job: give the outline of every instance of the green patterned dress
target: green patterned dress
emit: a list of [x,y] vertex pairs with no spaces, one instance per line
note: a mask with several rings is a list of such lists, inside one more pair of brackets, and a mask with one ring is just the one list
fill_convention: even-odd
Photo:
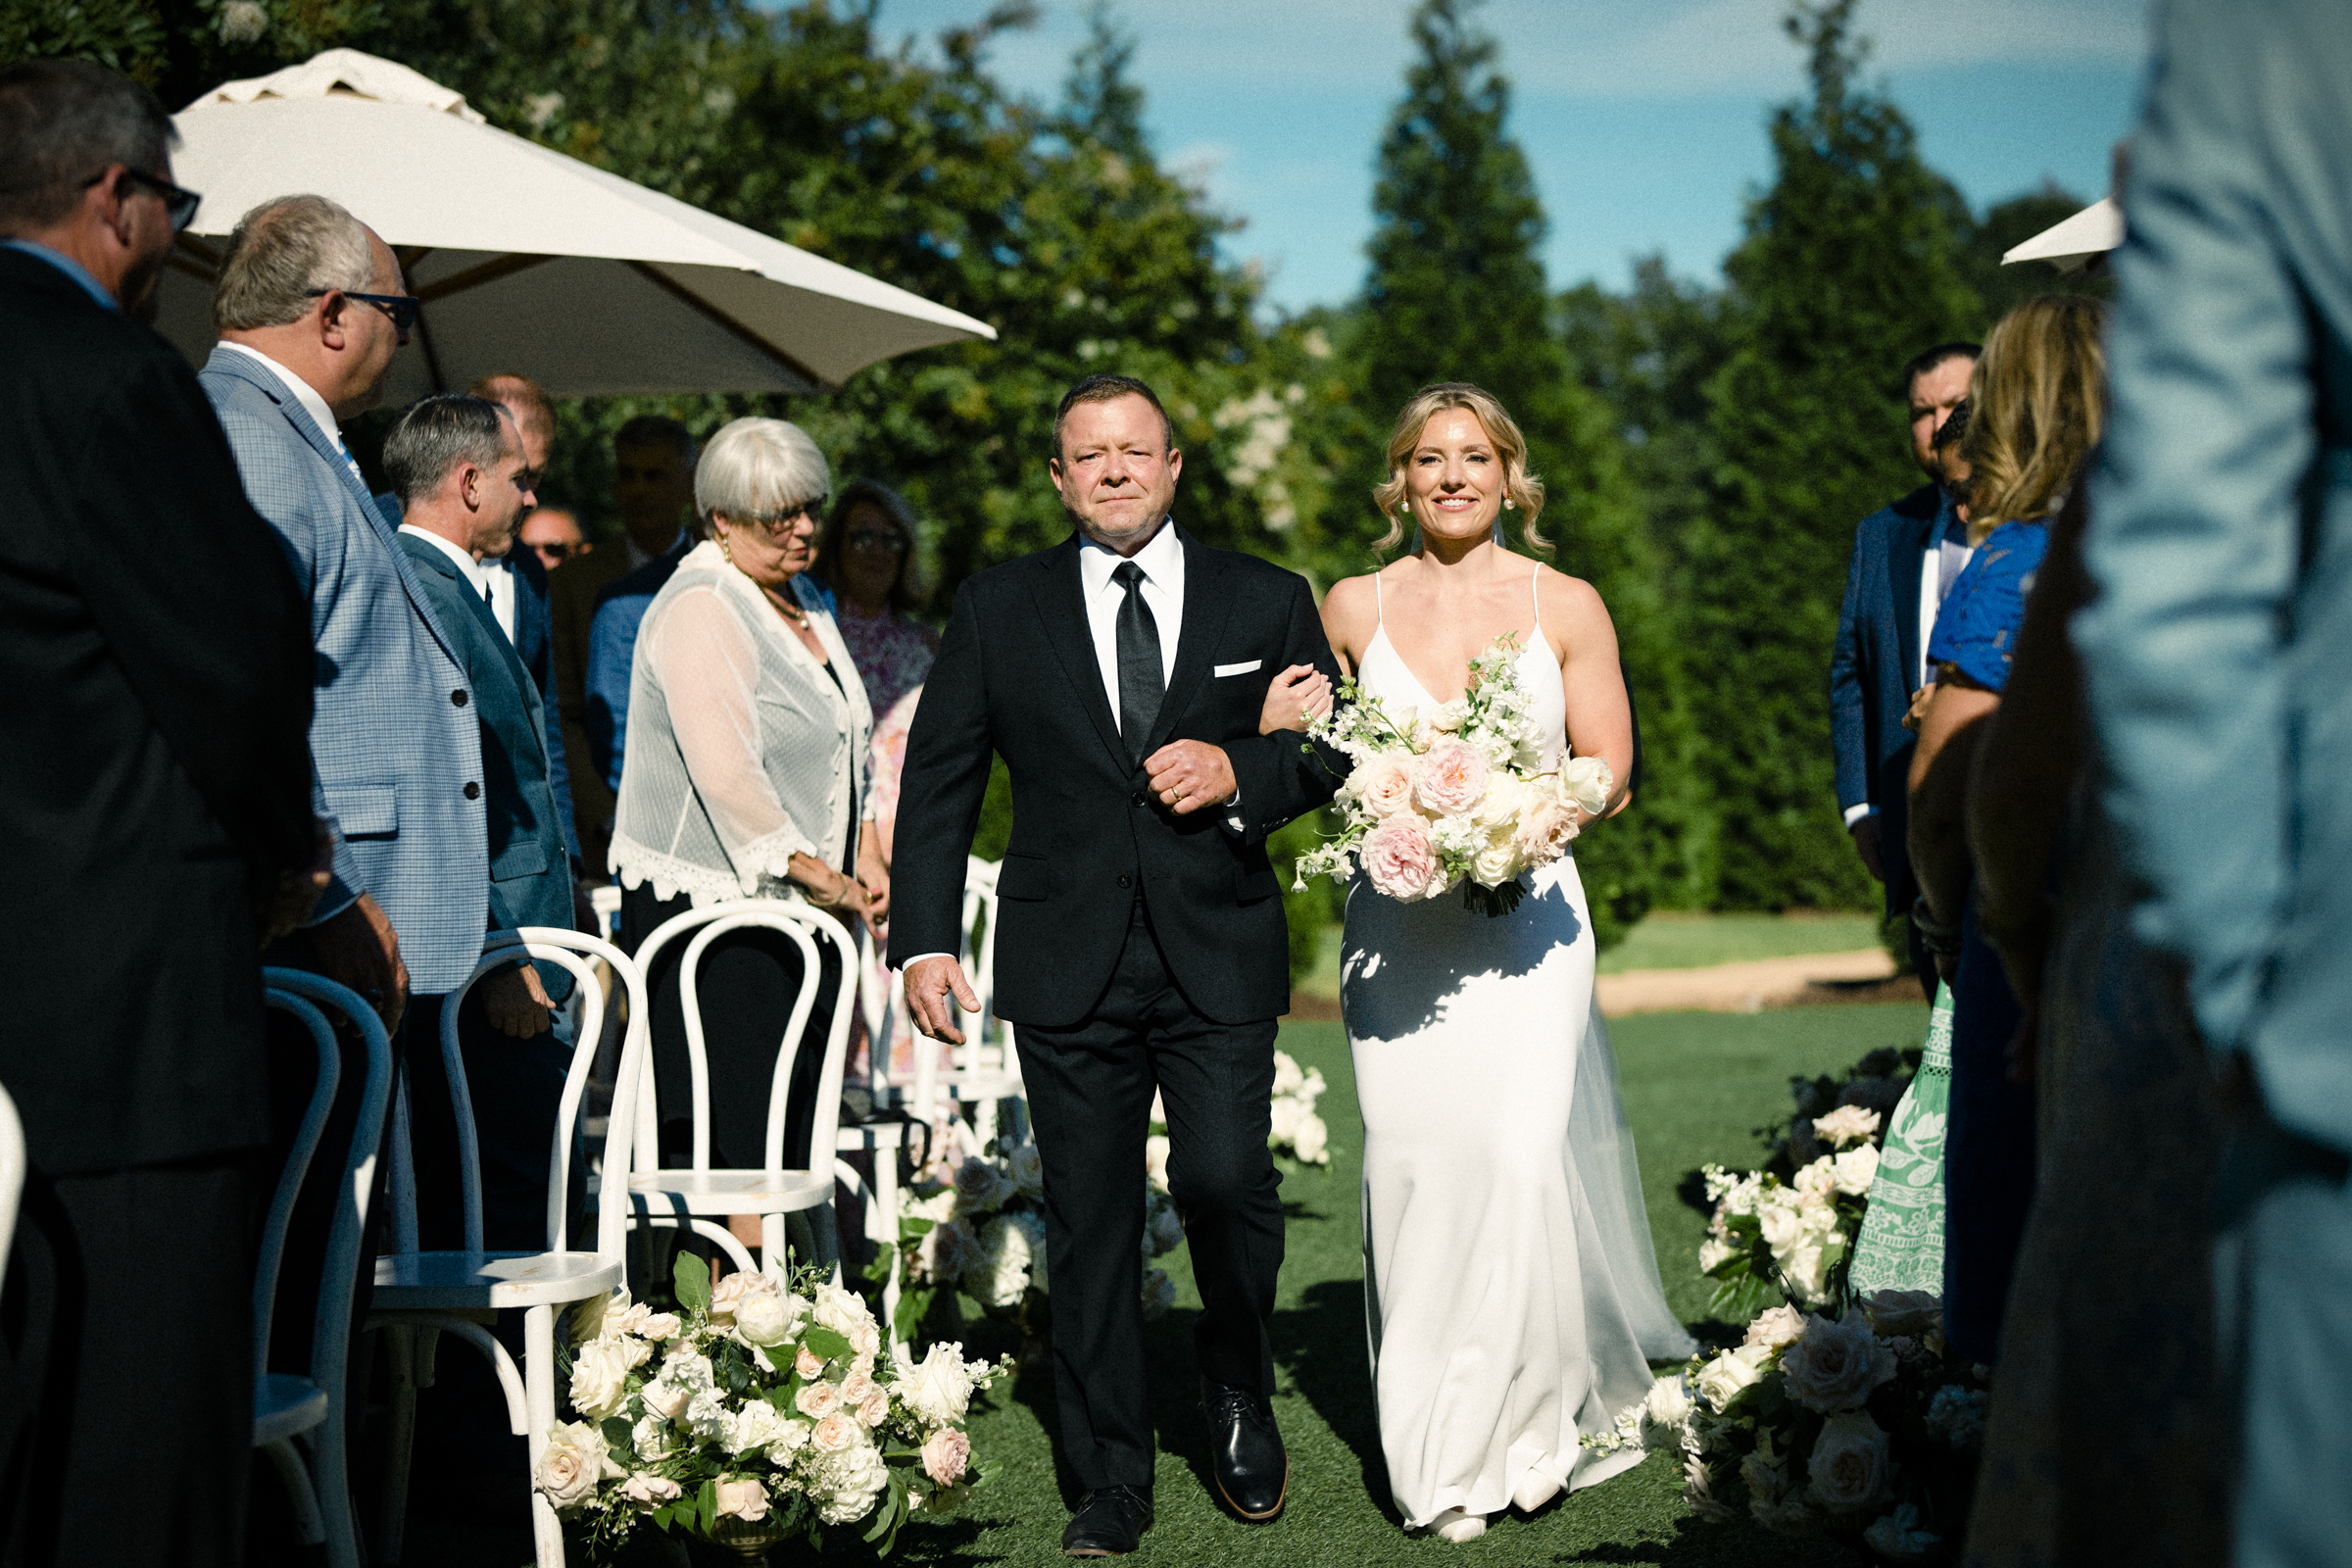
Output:
[[1951,1073],[1952,999],[1948,986],[1938,984],[1920,1068],[1891,1114],[1849,1275],[1849,1289],[1856,1298],[1886,1290],[1913,1290],[1941,1295],[1943,1287],[1944,1183],[1944,1142]]

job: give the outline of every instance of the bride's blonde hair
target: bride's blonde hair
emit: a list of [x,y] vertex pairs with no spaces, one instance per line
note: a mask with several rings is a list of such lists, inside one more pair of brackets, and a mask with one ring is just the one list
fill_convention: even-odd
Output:
[[1522,538],[1531,551],[1549,554],[1554,547],[1537,531],[1537,522],[1546,495],[1542,480],[1526,468],[1527,445],[1519,426],[1495,397],[1470,383],[1442,383],[1422,389],[1401,410],[1387,445],[1388,480],[1372,489],[1374,501],[1391,526],[1373,548],[1381,556],[1396,548],[1405,536],[1402,509],[1408,492],[1406,466],[1428,421],[1439,413],[1454,410],[1466,411],[1478,419],[1504,466],[1504,495],[1523,514]]

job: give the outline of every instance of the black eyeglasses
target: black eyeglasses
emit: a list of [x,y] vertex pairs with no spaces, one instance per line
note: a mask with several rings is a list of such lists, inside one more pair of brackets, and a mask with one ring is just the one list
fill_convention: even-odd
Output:
[[[147,187],[157,193],[165,203],[169,220],[175,235],[184,230],[194,218],[203,199],[199,193],[185,189],[158,176],[126,167],[122,170],[122,179]],[[102,172],[82,183],[85,189],[106,179],[106,171]]]
[[342,289],[320,288],[306,291],[311,298],[339,293],[349,299],[363,302],[382,312],[390,319],[399,333],[406,334],[412,331],[418,318],[422,301],[414,296],[366,293]]

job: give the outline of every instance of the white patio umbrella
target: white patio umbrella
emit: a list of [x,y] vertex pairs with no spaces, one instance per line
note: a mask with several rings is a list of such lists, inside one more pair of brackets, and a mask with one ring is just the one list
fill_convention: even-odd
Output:
[[735,391],[800,392],[838,385],[863,368],[906,351],[997,334],[986,323],[491,126],[456,93],[394,62],[340,48],[270,75],[219,86],[176,116],[175,179],[205,197],[164,279],[158,326],[198,361],[214,341],[209,303],[224,237],[251,206],[279,195],[316,192],[341,202],[394,246],[423,306],[416,340],[398,357],[384,395],[392,404],[506,370],[528,374],[558,396]]
[[2126,232],[2125,218],[2120,205],[2110,195],[2005,252],[2001,260],[2004,266],[2032,260],[2047,261],[2061,273],[2076,272],[2122,244]]

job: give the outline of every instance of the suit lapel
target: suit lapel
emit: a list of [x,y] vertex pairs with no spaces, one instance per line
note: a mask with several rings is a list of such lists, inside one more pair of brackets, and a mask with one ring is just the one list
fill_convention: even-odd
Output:
[[1920,608],[1927,557],[1938,544],[1936,531],[1943,515],[1940,509],[1924,521],[1905,518],[1903,529],[1897,534],[1890,567],[1896,615],[1895,631],[1901,664],[1900,682],[1906,695],[1916,687],[1920,657]]
[[1081,706],[1123,775],[1132,767],[1103,687],[1087,613],[1076,534],[1040,558],[1032,595],[1046,638],[1064,673],[1075,689]]
[[[472,619],[473,641],[488,646],[491,659],[499,662],[514,689],[517,707],[529,712],[535,733],[539,733],[543,754],[546,746],[539,710],[525,694],[535,690],[517,654],[495,619],[489,606],[458,572],[453,562],[432,546],[406,536],[395,535],[397,549],[416,570],[435,572],[450,583],[459,598],[466,603]],[[460,660],[474,686],[477,706],[481,701],[482,673],[473,669],[471,661]]]
[[1208,670],[1233,605],[1222,581],[1227,565],[1221,553],[1211,552],[1179,529],[1178,536],[1185,558],[1185,584],[1182,618],[1173,672],[1144,752],[1147,756],[1166,744]]

